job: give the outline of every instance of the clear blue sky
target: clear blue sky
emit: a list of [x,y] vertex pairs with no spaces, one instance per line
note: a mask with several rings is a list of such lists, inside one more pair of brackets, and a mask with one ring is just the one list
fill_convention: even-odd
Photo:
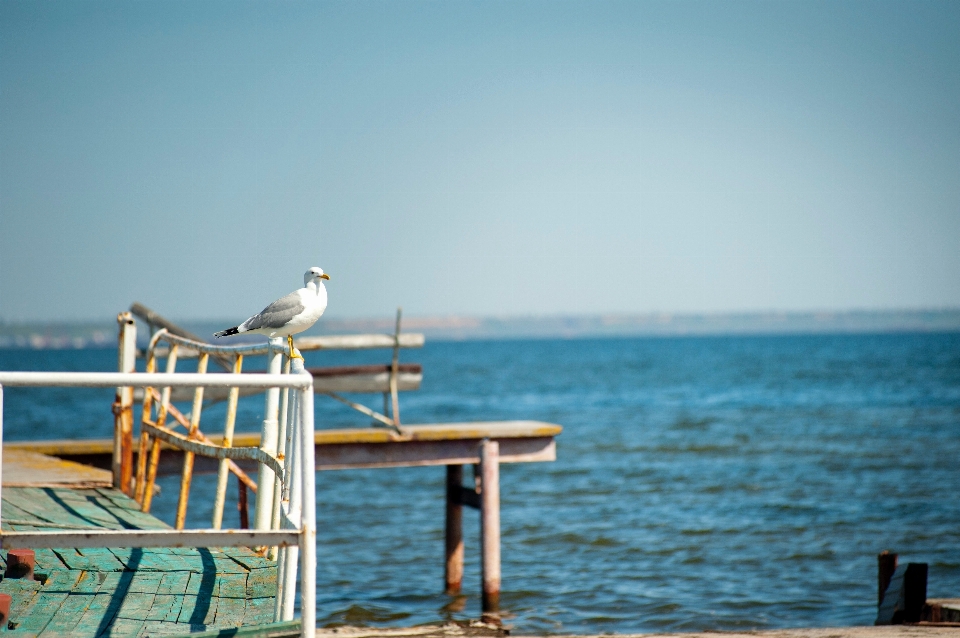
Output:
[[524,314],[960,307],[960,2],[616,2],[566,0],[554,2],[1,2],[0,7],[0,320],[105,319],[139,299],[171,317],[242,319],[300,284],[303,270],[317,264],[331,273],[329,315],[340,317],[388,315],[401,303],[409,314]]

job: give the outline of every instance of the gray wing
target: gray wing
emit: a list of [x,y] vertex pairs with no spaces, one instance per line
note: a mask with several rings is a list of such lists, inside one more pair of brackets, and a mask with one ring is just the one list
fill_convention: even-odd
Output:
[[297,315],[305,310],[297,290],[272,303],[256,315],[245,321],[241,327],[244,331],[248,331],[263,328],[278,329],[289,323]]

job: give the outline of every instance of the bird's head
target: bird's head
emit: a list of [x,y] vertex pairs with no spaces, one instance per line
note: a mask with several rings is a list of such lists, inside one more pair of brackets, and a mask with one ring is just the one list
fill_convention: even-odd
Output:
[[318,286],[321,284],[321,279],[330,280],[330,278],[320,267],[313,267],[304,273],[304,285],[306,286],[312,282]]

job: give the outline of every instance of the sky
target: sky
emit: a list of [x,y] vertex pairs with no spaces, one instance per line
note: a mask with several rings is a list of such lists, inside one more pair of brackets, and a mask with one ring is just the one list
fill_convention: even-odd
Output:
[[0,321],[102,320],[138,301],[178,319],[242,319],[302,284],[302,272],[316,264],[330,273],[328,316],[344,318],[390,316],[400,304],[407,315],[533,315],[666,312],[685,313],[959,307],[960,291],[960,2],[700,2],[514,1],[134,2],[5,2],[0,3]]

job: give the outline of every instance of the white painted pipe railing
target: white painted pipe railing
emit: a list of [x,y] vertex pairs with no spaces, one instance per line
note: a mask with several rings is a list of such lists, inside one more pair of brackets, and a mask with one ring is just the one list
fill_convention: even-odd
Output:
[[277,620],[292,620],[297,577],[296,557],[299,553],[302,636],[314,638],[316,628],[316,536],[313,385],[312,375],[305,371],[301,358],[292,361],[291,374],[238,375],[234,374],[157,373],[31,372],[0,372],[0,449],[3,441],[3,409],[4,387],[244,387],[278,391],[281,387],[293,390],[287,413],[290,419],[286,444],[290,460],[284,471],[282,493],[286,497],[280,505],[280,518],[287,529],[226,530],[138,530],[0,531],[0,548],[99,547],[177,547],[277,546],[282,548],[278,573]]

